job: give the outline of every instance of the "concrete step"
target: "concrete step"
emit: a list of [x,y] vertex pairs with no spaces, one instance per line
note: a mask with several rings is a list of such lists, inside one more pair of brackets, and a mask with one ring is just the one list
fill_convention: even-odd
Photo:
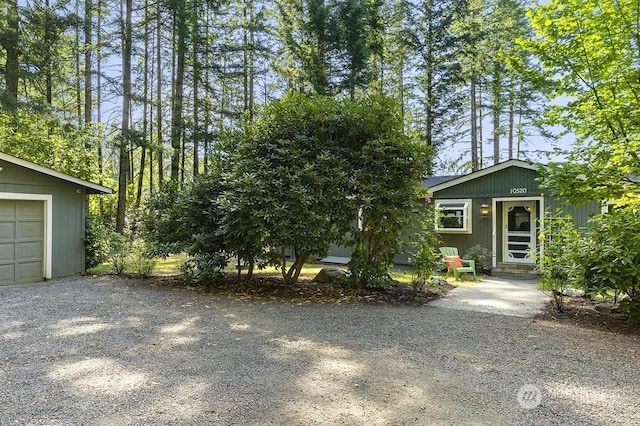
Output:
[[496,267],[492,271],[492,275],[498,274],[527,275],[538,275],[535,269],[535,265],[529,264],[519,264],[503,263],[499,262]]

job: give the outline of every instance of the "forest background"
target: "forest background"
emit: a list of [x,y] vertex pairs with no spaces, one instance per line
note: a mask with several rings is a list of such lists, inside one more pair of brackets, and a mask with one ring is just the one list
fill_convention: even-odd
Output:
[[532,54],[517,43],[534,35],[524,0],[454,0],[432,1],[390,0],[244,0],[238,1],[150,0],[3,0],[0,16],[0,62],[2,66],[0,126],[0,150],[120,190],[114,198],[104,197],[93,205],[105,222],[122,230],[128,213],[168,180],[189,181],[210,168],[210,158],[226,132],[240,130],[256,119],[262,106],[294,91],[352,99],[378,94],[398,100],[405,132],[435,150],[431,173],[463,173],[511,158],[540,159],[547,153],[557,154],[553,138],[540,121],[549,87],[530,70],[537,66]]

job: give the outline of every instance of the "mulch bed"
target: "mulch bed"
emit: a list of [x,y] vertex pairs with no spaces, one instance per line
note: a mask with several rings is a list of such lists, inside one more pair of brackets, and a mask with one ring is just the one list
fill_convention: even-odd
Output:
[[[318,283],[307,277],[301,277],[295,285],[286,285],[281,276],[276,274],[271,275],[259,274],[248,280],[243,276],[239,277],[235,274],[227,274],[223,283],[215,286],[194,284],[178,276],[163,276],[133,281],[146,286],[197,291],[208,294],[221,295],[238,300],[248,299],[278,301],[299,305],[315,303],[328,304],[355,303],[401,305],[423,305],[431,301],[442,297],[456,287],[444,281],[436,287],[430,287],[423,290],[414,290],[410,284],[397,282],[394,286],[388,289],[351,289],[332,284]],[[535,316],[535,320],[562,325],[566,325],[629,335],[640,335],[640,325],[630,323],[625,315],[608,310],[596,309],[597,303],[586,297],[566,297],[563,310],[558,312],[553,302],[549,302],[543,311]]]
[[630,335],[640,335],[640,324],[630,324],[625,315],[606,309],[597,309],[598,304],[589,298],[581,297],[566,297],[562,311],[557,310],[553,302],[549,302],[542,313],[538,314],[535,318],[537,320],[569,325],[590,329]]
[[318,283],[306,277],[300,278],[296,284],[292,285],[285,284],[281,276],[260,274],[247,281],[245,276],[239,277],[235,274],[227,274],[223,283],[215,286],[198,285],[186,281],[179,276],[155,277],[141,281],[155,287],[167,287],[198,291],[209,294],[222,295],[237,299],[262,299],[282,301],[299,305],[314,303],[336,304],[345,303],[359,303],[405,305],[422,305],[441,297],[456,287],[447,283],[443,283],[435,287],[430,287],[423,290],[414,290],[411,285],[398,282],[389,289],[351,289],[332,284]]

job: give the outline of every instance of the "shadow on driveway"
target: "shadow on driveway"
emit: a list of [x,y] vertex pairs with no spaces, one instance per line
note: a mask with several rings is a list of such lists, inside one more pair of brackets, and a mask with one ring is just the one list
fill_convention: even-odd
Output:
[[[640,424],[640,408],[636,405],[640,378],[640,338],[554,327],[525,318],[427,306],[399,306],[354,303],[303,305],[265,298],[229,297],[203,294],[193,291],[152,287],[154,282],[104,277],[55,280],[41,284],[0,288],[0,424],[59,425],[265,425],[427,425]],[[539,405],[527,410],[519,404],[518,392],[526,384],[537,385],[543,394]]]

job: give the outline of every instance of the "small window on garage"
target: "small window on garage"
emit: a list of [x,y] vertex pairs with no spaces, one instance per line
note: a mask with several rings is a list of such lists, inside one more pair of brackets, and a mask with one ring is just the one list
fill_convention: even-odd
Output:
[[436,230],[445,233],[471,233],[471,205],[472,203],[470,199],[460,199],[458,200],[442,200],[436,201]]

